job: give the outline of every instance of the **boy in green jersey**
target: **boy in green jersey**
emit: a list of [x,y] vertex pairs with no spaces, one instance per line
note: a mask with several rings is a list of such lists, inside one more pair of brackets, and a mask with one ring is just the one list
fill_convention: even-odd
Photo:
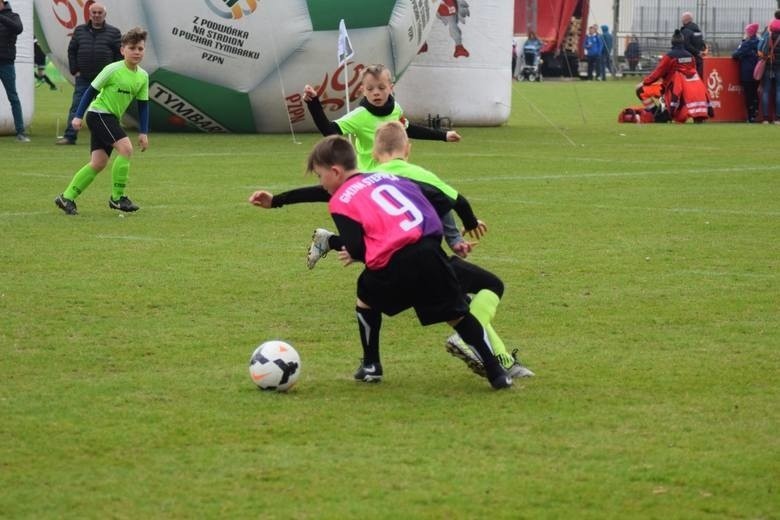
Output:
[[433,129],[409,123],[404,116],[401,106],[394,100],[393,93],[394,85],[389,71],[383,64],[367,65],[361,73],[361,84],[360,89],[364,97],[359,101],[359,106],[332,123],[325,114],[319,99],[319,92],[310,85],[304,87],[303,98],[317,127],[323,135],[354,135],[359,170],[364,172],[373,171],[376,164],[372,156],[374,134],[378,126],[388,121],[399,121],[405,126],[408,136],[415,139],[436,140],[456,142],[462,138],[456,131],[446,131]]
[[[458,142],[462,138],[455,130],[443,131],[409,123],[405,117],[402,109],[392,96],[394,86],[389,70],[382,64],[373,64],[365,67],[361,73],[360,90],[364,96],[357,107],[332,123],[326,116],[319,98],[319,92],[309,84],[304,87],[303,98],[317,127],[323,135],[351,135],[355,137],[355,147],[358,160],[358,169],[364,172],[375,171],[377,164],[372,154],[376,129],[382,124],[389,122],[398,122],[402,124],[409,138],[427,140],[437,140],[449,142]],[[453,216],[449,214],[442,218],[445,240],[452,251],[464,259],[471,251],[471,243],[463,239],[458,230]]]
[[73,129],[80,130],[85,112],[91,135],[91,153],[90,162],[77,171],[66,190],[55,199],[55,204],[68,215],[77,215],[75,200],[92,182],[98,173],[105,168],[113,149],[119,155],[114,159],[112,167],[112,192],[108,202],[109,208],[125,212],[133,212],[139,209],[124,193],[129,173],[129,164],[133,151],[132,143],[120,124],[120,120],[132,101],[137,99],[139,116],[139,145],[142,152],[148,148],[149,114],[149,82],[147,72],[139,66],[144,56],[147,32],[137,27],[127,32],[121,39],[121,50],[124,60],[108,64],[93,81],[82,98],[72,122]]

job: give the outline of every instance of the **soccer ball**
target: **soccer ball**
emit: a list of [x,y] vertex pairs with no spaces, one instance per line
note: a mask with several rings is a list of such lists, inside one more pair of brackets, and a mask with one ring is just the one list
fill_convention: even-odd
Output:
[[[346,110],[345,95],[353,101],[358,97],[358,73],[366,64],[383,63],[397,77],[405,70],[425,41],[434,22],[438,1],[427,0],[237,0],[101,0],[107,7],[108,21],[124,32],[136,25],[149,30],[145,59],[141,65],[150,75],[151,126],[154,131],[229,132],[284,132],[315,129],[300,95],[306,83],[318,88],[323,105],[332,119]],[[68,45],[73,29],[89,19],[89,7],[95,0],[34,0],[43,35],[38,36],[52,50],[54,63],[68,77]],[[338,62],[338,26],[342,18],[345,23],[354,52],[346,74]]]
[[293,387],[296,383],[300,374],[301,366],[300,356],[292,346],[284,341],[272,340],[263,343],[255,349],[250,359],[249,372],[252,380],[261,390],[273,390],[283,392]]

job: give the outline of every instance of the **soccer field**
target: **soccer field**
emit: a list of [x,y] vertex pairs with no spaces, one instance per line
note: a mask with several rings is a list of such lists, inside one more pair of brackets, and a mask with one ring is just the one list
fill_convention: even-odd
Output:
[[[778,126],[737,124],[617,125],[619,109],[636,104],[632,81],[514,83],[511,121],[501,128],[460,128],[462,143],[413,142],[412,161],[433,170],[465,194],[490,229],[471,258],[502,277],[507,289],[494,324],[537,377],[518,381],[510,391],[496,392],[443,349],[448,326],[419,327],[412,312],[384,320],[382,348],[385,380],[376,386],[352,381],[361,354],[354,317],[354,288],[359,266],[342,267],[333,254],[308,271],[304,254],[314,227],[333,227],[324,203],[261,211],[245,202],[254,189],[284,190],[316,182],[302,172],[315,135],[240,135],[150,135],[150,149],[132,159],[128,194],[143,209],[126,217],[107,208],[111,174],[105,170],[78,201],[80,215],[67,218],[52,202],[88,158],[88,132],[75,147],[53,146],[58,118],[64,119],[71,93],[38,89],[30,145],[0,139],[0,518],[687,518],[778,518],[780,507],[780,381],[780,167],[777,163]],[[302,356],[303,370],[297,386],[288,395],[258,392],[248,376],[248,357],[259,343],[276,337],[291,342]]]

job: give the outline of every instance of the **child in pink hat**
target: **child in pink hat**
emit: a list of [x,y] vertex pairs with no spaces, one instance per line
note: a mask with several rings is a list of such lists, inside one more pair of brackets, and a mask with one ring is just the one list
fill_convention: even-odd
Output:
[[732,58],[739,61],[740,75],[740,83],[743,89],[747,118],[747,122],[751,123],[756,121],[758,110],[758,88],[759,82],[754,79],[753,75],[753,71],[758,60],[758,50],[759,41],[757,34],[759,27],[759,23],[753,23],[745,26],[745,35],[739,46],[732,54]]

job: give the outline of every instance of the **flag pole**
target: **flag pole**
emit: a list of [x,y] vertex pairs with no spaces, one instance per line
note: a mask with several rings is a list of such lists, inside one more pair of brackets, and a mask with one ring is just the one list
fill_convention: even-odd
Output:
[[348,71],[348,63],[349,62],[345,61],[344,66],[344,75],[345,95],[346,109],[347,113],[350,112],[350,95],[348,81],[349,76]]
[[350,96],[348,80],[349,76],[348,71],[348,61],[354,54],[354,52],[348,35],[344,19],[341,19],[339,23],[339,30],[337,55],[339,66],[343,66],[344,72],[345,98],[345,103],[347,112],[350,112]]

